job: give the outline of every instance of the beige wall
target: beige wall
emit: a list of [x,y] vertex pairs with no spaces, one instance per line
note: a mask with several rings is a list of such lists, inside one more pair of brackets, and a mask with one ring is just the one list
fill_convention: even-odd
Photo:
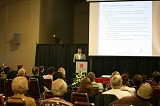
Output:
[[74,8],[75,6],[74,11],[74,43],[77,44],[88,44],[89,34],[89,2],[81,1],[83,2],[78,2],[74,4]]
[[[31,70],[34,65],[35,61],[35,57],[36,43],[38,43],[39,37],[39,22],[40,4],[40,0],[10,0],[3,2],[5,0],[0,0],[2,1],[0,5],[0,30],[0,45],[2,45],[0,48],[0,65],[1,67],[4,62],[4,64],[9,66],[14,69],[17,69],[16,65],[19,64],[23,64],[27,72],[27,74],[32,75],[31,72]],[[16,32],[18,32],[21,36],[21,42],[22,43],[18,44],[13,43],[13,39],[15,31]]]

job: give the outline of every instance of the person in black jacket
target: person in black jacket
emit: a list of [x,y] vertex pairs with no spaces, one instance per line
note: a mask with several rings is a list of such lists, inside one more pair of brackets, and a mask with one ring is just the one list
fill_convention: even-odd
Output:
[[44,94],[42,93],[46,90],[43,88],[47,88],[45,86],[45,82],[43,77],[39,75],[39,68],[37,67],[33,67],[32,70],[33,76],[30,77],[33,78],[37,78],[39,82],[39,85],[41,94]]

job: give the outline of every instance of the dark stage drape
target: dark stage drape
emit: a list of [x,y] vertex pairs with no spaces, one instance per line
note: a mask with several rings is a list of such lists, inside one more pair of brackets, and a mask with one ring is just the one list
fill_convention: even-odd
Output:
[[155,70],[158,71],[160,70],[160,57],[136,57],[114,56],[94,57],[89,57],[88,54],[88,45],[86,44],[37,44],[36,49],[36,53],[35,66],[38,66],[43,65],[45,68],[45,74],[47,74],[47,68],[51,66],[55,67],[57,71],[59,67],[64,67],[66,71],[66,74],[69,80],[69,82],[67,83],[71,84],[72,82],[72,78],[76,76],[74,76],[75,70],[75,65],[73,62],[73,56],[76,52],[77,54],[77,49],[78,47],[82,48],[83,52],[86,56],[89,63],[88,73],[89,71],[93,71],[95,73],[96,77],[99,77],[103,75],[109,75],[114,71],[118,71],[121,73],[125,71],[127,71],[129,74],[131,79],[135,74],[145,74],[149,77],[148,78],[152,77],[152,74]]

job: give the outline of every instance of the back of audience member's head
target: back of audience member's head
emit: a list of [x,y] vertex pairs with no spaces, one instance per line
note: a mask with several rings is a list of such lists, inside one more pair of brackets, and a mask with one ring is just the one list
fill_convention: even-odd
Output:
[[154,82],[159,83],[160,79],[160,73],[158,71],[154,71],[152,75],[153,80]]
[[26,76],[26,72],[24,68],[22,68],[18,70],[18,76]]
[[10,67],[9,66],[4,66],[3,70],[6,75],[9,71],[10,69]]
[[143,82],[143,80],[140,74],[135,74],[133,77],[133,82],[135,86],[139,87]]
[[90,78],[86,77],[82,79],[80,83],[80,86],[86,84],[91,84],[91,82]]
[[64,77],[62,73],[60,72],[55,72],[53,75],[53,81],[59,78],[64,80]]
[[28,89],[28,80],[24,77],[17,77],[13,79],[12,82],[12,90],[14,93],[15,94],[25,94]]
[[117,71],[113,71],[115,72],[112,72],[111,78],[115,75],[119,75],[121,74]]
[[82,84],[84,85],[80,84],[80,86],[78,88],[77,92],[80,93],[87,93],[89,95],[87,96],[92,96],[93,93],[94,95],[94,86],[93,88],[92,84]]
[[123,74],[121,75],[122,79],[122,84],[125,85],[129,82],[128,81],[129,77],[128,79],[129,75],[127,74]]
[[88,78],[90,78],[91,82],[95,81],[95,74],[93,72],[89,72],[87,75]]
[[59,78],[55,80],[52,82],[52,92],[54,95],[55,96],[63,96],[63,94],[67,92],[67,86],[66,82],[62,79]]
[[44,66],[39,66],[38,69],[39,67],[39,72],[43,72],[44,70]]
[[49,75],[53,75],[54,71],[55,73],[55,68],[53,67],[49,67],[47,70],[47,71]]
[[17,77],[17,71],[11,69],[7,74],[7,79],[15,79],[13,78]]
[[137,91],[137,95],[142,98],[145,99],[150,99],[153,92],[152,88],[149,83],[145,83],[141,85]]
[[65,69],[62,67],[61,66],[58,70],[58,72],[61,72],[65,77]]
[[141,74],[141,75],[143,82],[143,83],[147,82],[147,75],[145,74]]
[[39,74],[39,68],[37,67],[33,67],[32,70],[32,72],[34,75]]
[[122,79],[120,75],[115,75],[111,78],[110,82],[112,90],[113,89],[120,89],[120,87],[122,83]]
[[18,64],[17,66],[17,70],[21,69],[23,66],[22,64]]

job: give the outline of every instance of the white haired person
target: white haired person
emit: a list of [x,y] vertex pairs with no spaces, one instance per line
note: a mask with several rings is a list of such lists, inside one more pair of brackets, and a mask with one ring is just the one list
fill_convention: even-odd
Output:
[[152,106],[152,104],[147,101],[150,99],[153,92],[152,88],[149,83],[144,83],[144,85],[143,83],[137,91],[137,95],[135,96],[128,97],[124,97],[111,103],[109,106],[114,106],[114,104],[127,104],[131,106],[131,105],[134,106]]
[[17,77],[13,79],[12,82],[12,90],[14,93],[14,95],[10,98],[20,98],[25,99],[26,106],[36,106],[35,100],[33,98],[25,96],[24,94],[27,92],[28,88],[28,80],[24,77]]
[[18,76],[24,76],[25,77],[26,76],[26,72],[24,68],[22,68],[18,70]]
[[102,93],[103,94],[112,94],[116,96],[117,96],[118,99],[122,99],[120,98],[127,96],[132,96],[130,92],[126,91],[123,91],[120,89],[122,84],[122,79],[120,75],[115,75],[111,78],[110,82],[111,86],[112,89],[109,90]]
[[52,102],[59,102],[57,103],[69,106],[73,106],[73,104],[64,100],[63,97],[63,96],[67,91],[67,86],[66,82],[62,79],[59,78],[55,80],[52,82],[52,89],[51,90],[54,96],[53,98],[46,99],[41,102],[41,105],[43,105],[43,103]]
[[64,78],[64,79],[66,82],[67,84],[68,82],[68,77],[66,76],[66,72],[64,68],[62,67],[61,66],[58,70],[58,72],[61,72],[63,74]]

